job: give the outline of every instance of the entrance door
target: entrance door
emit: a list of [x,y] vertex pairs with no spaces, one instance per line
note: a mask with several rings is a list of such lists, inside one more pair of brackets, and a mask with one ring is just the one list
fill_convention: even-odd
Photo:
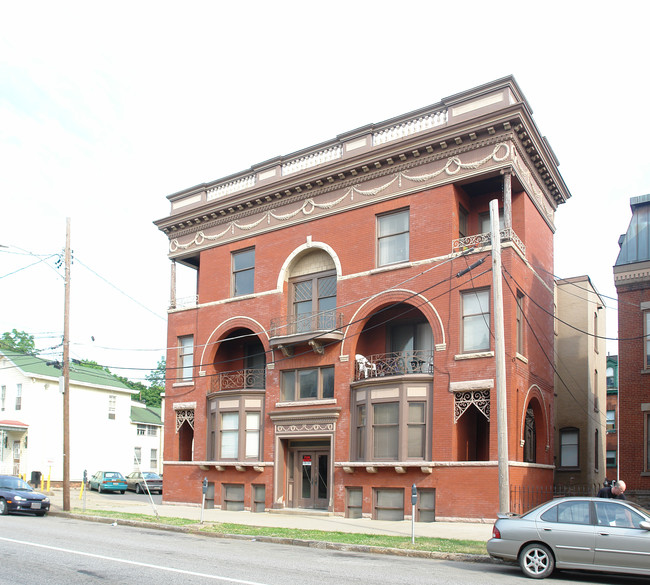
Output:
[[20,445],[20,441],[13,441],[13,475],[20,475],[20,456],[21,452]]
[[304,508],[321,509],[327,509],[329,504],[329,451],[298,450],[296,454],[296,463],[297,469],[296,477],[298,481],[296,496],[298,507]]

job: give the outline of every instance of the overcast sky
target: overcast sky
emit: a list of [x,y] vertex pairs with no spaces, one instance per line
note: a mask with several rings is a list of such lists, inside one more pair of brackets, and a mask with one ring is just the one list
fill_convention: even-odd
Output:
[[[556,275],[566,277],[588,274],[601,294],[616,298],[612,269],[618,253],[618,236],[626,231],[631,216],[629,198],[650,192],[647,22],[650,10],[646,2],[573,2],[382,1],[212,1],[12,2],[0,0],[0,246],[0,298],[0,333],[14,328],[32,333],[40,350],[60,345],[63,326],[63,271],[39,255],[60,255],[65,245],[66,216],[70,218],[74,257],[71,286],[71,351],[73,358],[92,359],[133,380],[144,376],[164,353],[170,276],[166,237],[151,223],[169,214],[168,194],[249,168],[253,164],[316,144],[349,130],[438,102],[443,98],[512,73],[533,109],[535,122],[553,147],[572,198],[557,210]],[[607,298],[608,336],[616,337],[616,302]]]

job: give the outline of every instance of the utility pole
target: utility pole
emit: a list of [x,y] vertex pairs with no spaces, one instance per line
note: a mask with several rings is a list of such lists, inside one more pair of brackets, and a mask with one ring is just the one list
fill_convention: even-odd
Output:
[[69,402],[70,398],[70,368],[69,345],[69,324],[70,302],[70,276],[71,260],[70,237],[70,218],[66,218],[66,241],[64,258],[65,266],[64,295],[64,322],[63,345],[63,511],[70,511],[70,433],[69,426],[70,406]]
[[492,252],[493,294],[495,342],[496,381],[497,413],[498,459],[499,499],[499,513],[509,513],[510,507],[508,453],[507,412],[507,401],[505,355],[505,342],[502,280],[501,247],[498,200],[492,200],[489,205],[490,212]]

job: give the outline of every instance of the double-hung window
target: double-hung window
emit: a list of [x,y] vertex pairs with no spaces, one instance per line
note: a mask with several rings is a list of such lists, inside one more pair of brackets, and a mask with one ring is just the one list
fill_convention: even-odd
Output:
[[215,397],[209,400],[209,417],[208,424],[209,456],[214,460],[259,460],[261,456],[262,410],[263,396],[256,393],[244,393]]
[[21,410],[22,406],[22,384],[17,384],[17,388],[15,406],[15,410]]
[[327,366],[319,368],[309,368],[293,370],[286,370],[281,373],[281,400],[287,402],[306,400],[318,400],[334,398],[334,366]]
[[255,256],[255,248],[232,252],[232,282],[233,296],[240,296],[254,293]]
[[577,468],[579,465],[579,430],[575,428],[566,428],[560,430],[560,468]]
[[644,311],[644,325],[645,347],[645,353],[644,351],[645,359],[645,363],[644,365],[645,369],[650,369],[650,311]]
[[191,381],[193,378],[193,351],[194,353],[193,338],[192,334],[187,336],[178,337],[179,357],[179,368],[178,370],[180,379],[186,381]]
[[377,235],[378,257],[378,265],[382,266],[409,261],[409,210],[405,209],[387,214],[381,215],[377,217]]
[[488,289],[483,289],[479,290],[474,290],[461,293],[462,305],[462,352],[467,353],[478,352],[490,350],[490,302]]

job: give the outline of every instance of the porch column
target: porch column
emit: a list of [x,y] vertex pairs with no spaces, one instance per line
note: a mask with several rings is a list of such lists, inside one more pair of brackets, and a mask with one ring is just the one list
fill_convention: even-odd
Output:
[[504,210],[504,226],[507,230],[512,228],[512,215],[511,186],[512,171],[508,169],[509,170],[502,170],[501,172],[503,176],[503,188]]
[[176,261],[172,259],[171,263],[170,296],[170,309],[176,309]]

